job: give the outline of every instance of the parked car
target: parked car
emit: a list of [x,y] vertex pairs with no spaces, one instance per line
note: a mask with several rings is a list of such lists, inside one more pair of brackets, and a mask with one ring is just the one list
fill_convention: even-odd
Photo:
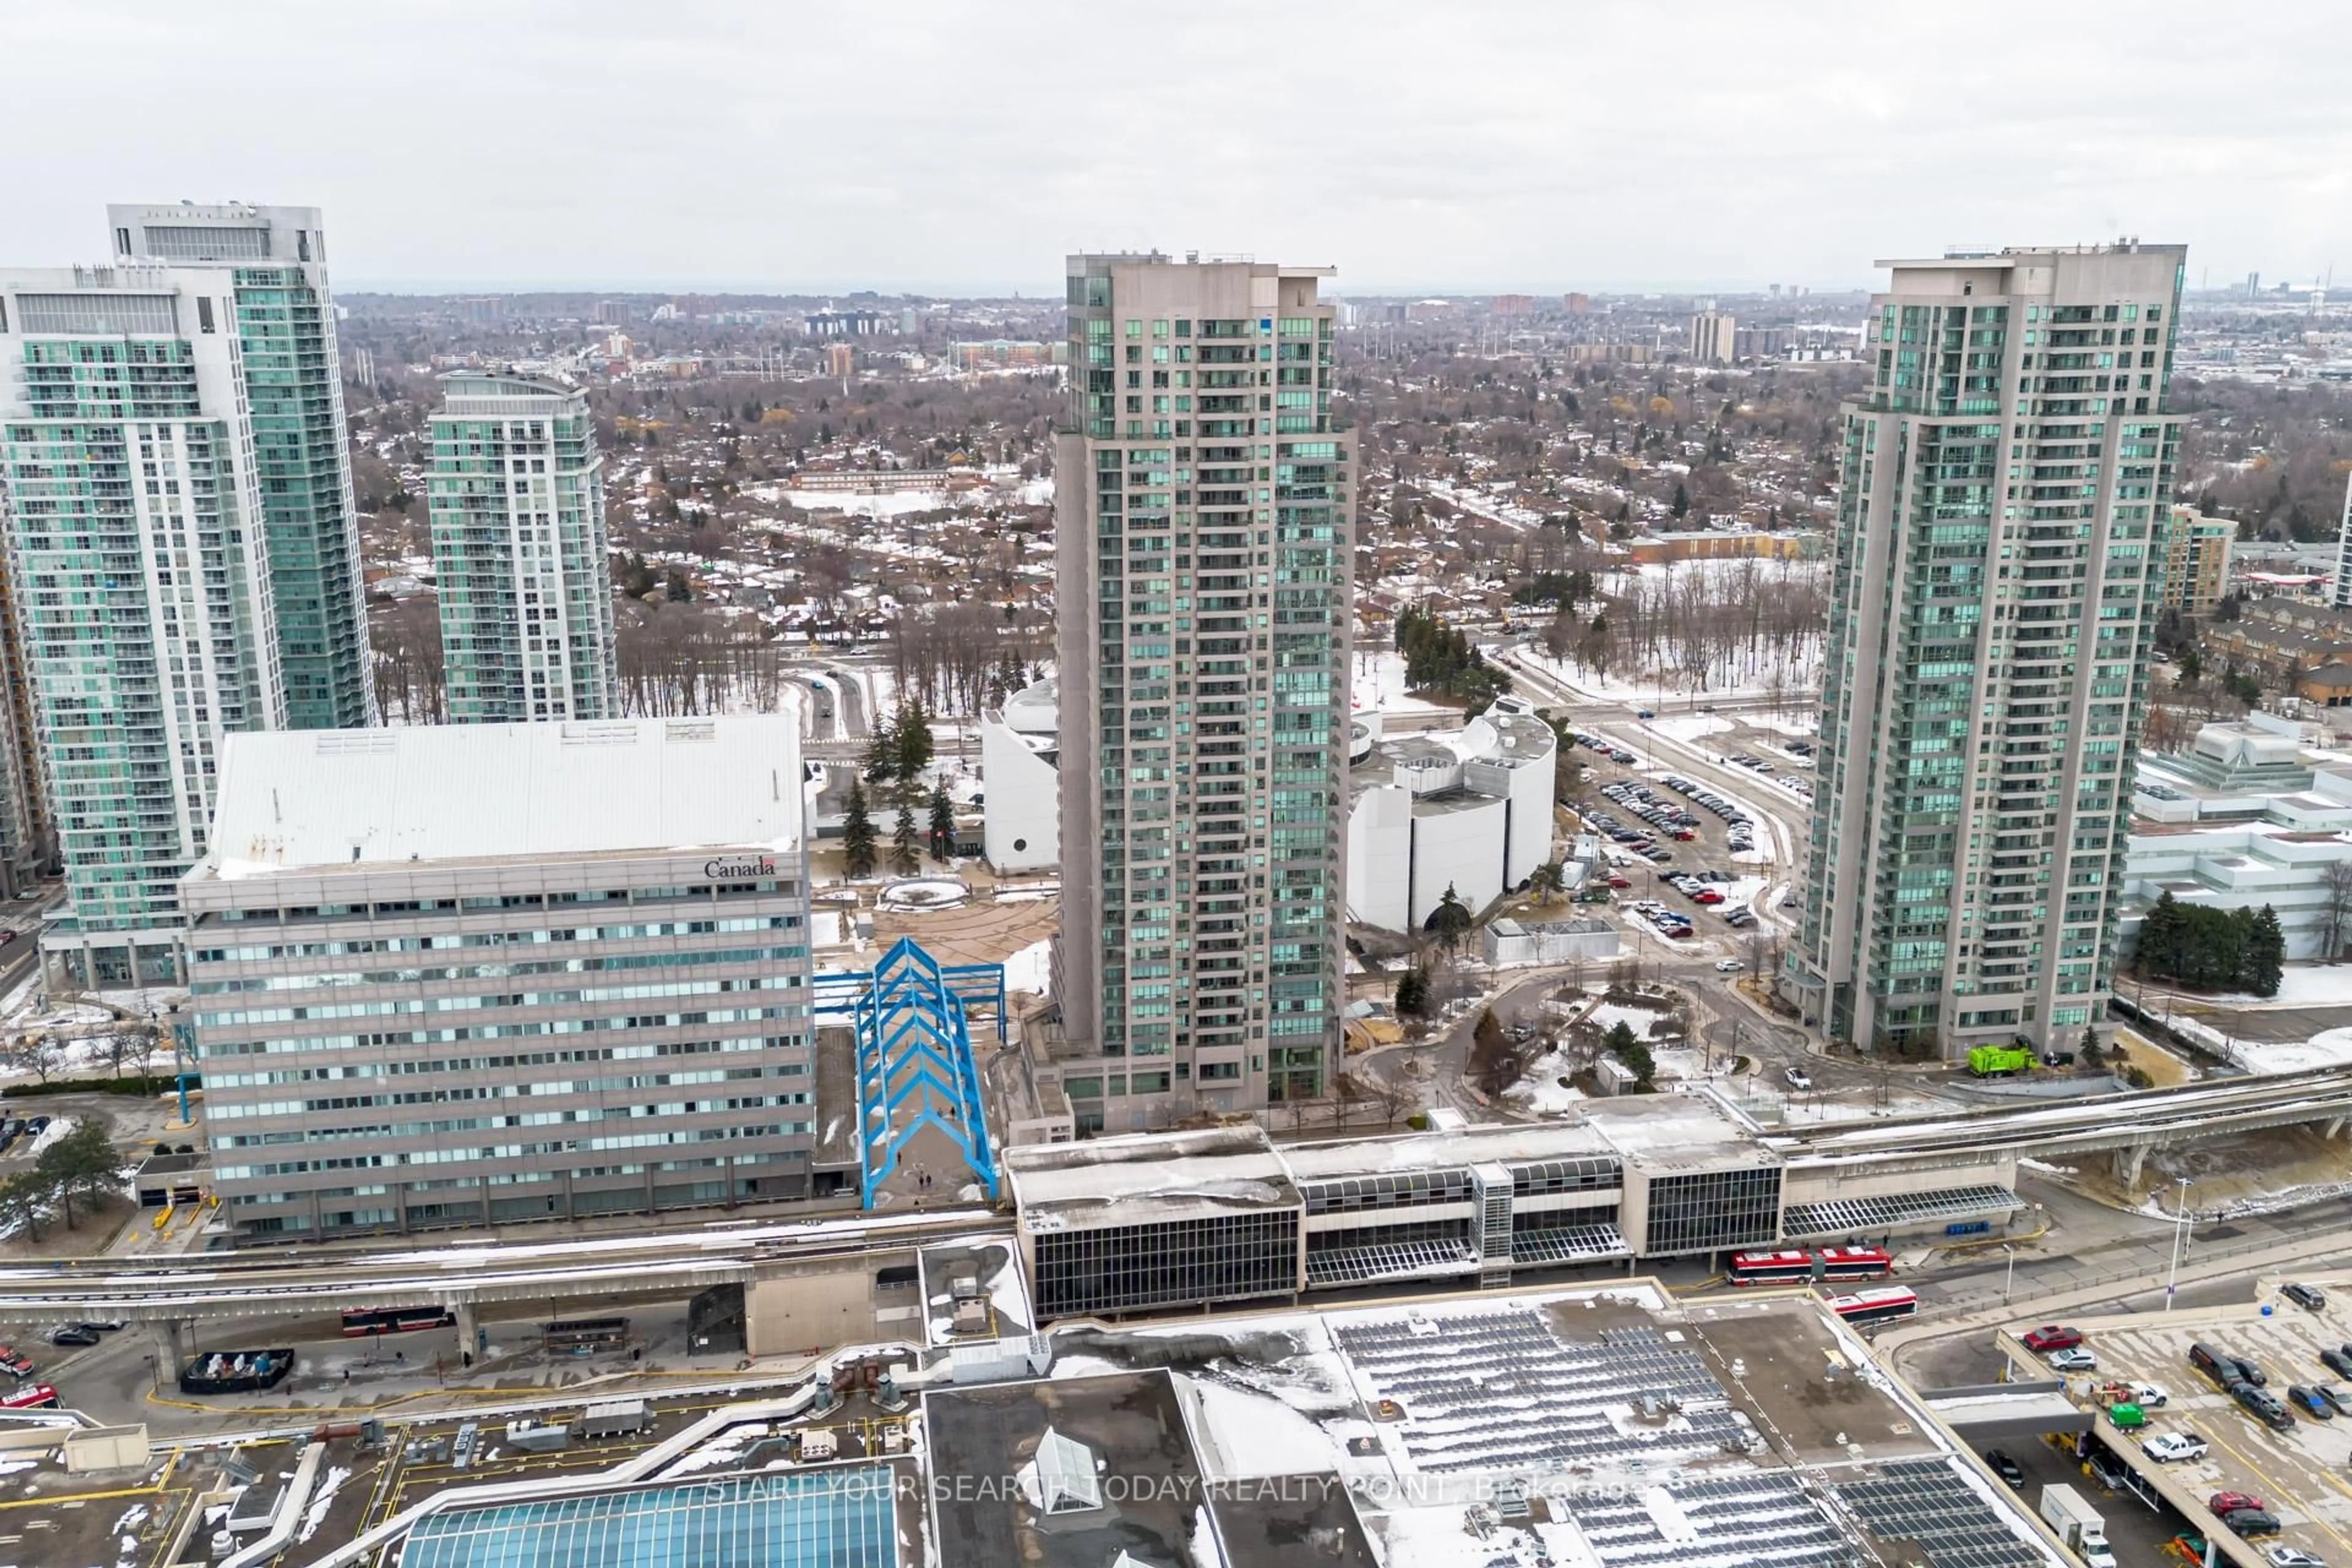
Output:
[[2309,1385],[2294,1384],[2287,1388],[2287,1400],[2293,1405],[2302,1409],[2315,1419],[2332,1420],[2336,1413],[2334,1402]]
[[76,1326],[101,1333],[107,1333],[119,1331],[127,1326],[124,1320],[100,1320],[81,1321]]
[[2294,1417],[2290,1408],[2279,1399],[2263,1389],[2244,1382],[2233,1382],[2227,1390],[2239,1405],[2254,1418],[2274,1430],[2286,1430],[2294,1426]]
[[1810,1090],[1813,1088],[1813,1081],[1805,1070],[1794,1064],[1784,1068],[1782,1075],[1786,1083],[1791,1088],[1801,1091]]
[[2094,1446],[2087,1460],[2091,1473],[2101,1486],[2110,1489],[2119,1489],[2125,1485],[2129,1473],[2127,1466],[2116,1456],[2103,1446]]
[[2242,1510],[2218,1516],[2224,1526],[2242,1537],[2278,1534],[2282,1526],[2274,1515],[2263,1510]]
[[2021,1491],[2025,1482],[2024,1472],[2015,1460],[2000,1449],[1985,1450],[1982,1457],[1985,1463],[2000,1479],[2011,1488]]
[[2276,1568],[2326,1568],[2324,1559],[2303,1549],[2290,1545],[2279,1544],[2268,1548],[2264,1553],[2265,1559]]
[[2208,1510],[2218,1517],[2235,1511],[2248,1510],[2267,1511],[2268,1502],[2254,1495],[2234,1490],[2222,1490],[2210,1495],[2207,1502]]
[[2129,1394],[2134,1402],[2147,1409],[2162,1408],[2168,1404],[2168,1393],[2160,1385],[2150,1383],[2139,1383],[2129,1386]]
[[2298,1282],[2288,1282],[2281,1287],[2281,1293],[2290,1300],[2308,1310],[2316,1311],[2323,1310],[2326,1304],[2324,1293],[2315,1287]]
[[2352,1378],[2352,1352],[2343,1349],[2332,1348],[2321,1351],[2318,1358],[2328,1370],[2347,1378]]
[[2022,1342],[2027,1349],[2039,1352],[2081,1346],[2084,1341],[2083,1333],[2075,1328],[2057,1325],[2044,1325],[2029,1331],[2022,1336]]
[[2352,1415],[2352,1394],[2331,1384],[2312,1384],[2313,1392],[2329,1403],[2339,1415]]
[[2236,1372],[2235,1381],[2246,1383],[2257,1389],[2267,1387],[2267,1378],[2260,1365],[2245,1356],[2231,1355],[2222,1358]]
[[2050,1368],[2063,1372],[2085,1372],[2095,1371],[2098,1365],[2096,1355],[2089,1350],[2078,1348],[2068,1348],[2051,1352],[2047,1358]]
[[1717,960],[1714,967],[1717,973],[1738,973],[1744,966],[1741,960],[1731,958]]
[[98,1344],[100,1336],[94,1331],[77,1324],[58,1326],[48,1334],[48,1342],[55,1346],[89,1346]]
[[2169,1432],[2145,1439],[2141,1445],[2145,1456],[2156,1463],[2182,1462],[2201,1459],[2210,1453],[2210,1445],[2194,1432]]

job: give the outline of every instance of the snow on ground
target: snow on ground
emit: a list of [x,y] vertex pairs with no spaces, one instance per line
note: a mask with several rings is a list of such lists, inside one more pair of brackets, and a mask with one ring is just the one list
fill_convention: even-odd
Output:
[[2192,1034],[2201,1034],[2229,1041],[2228,1053],[2248,1069],[2256,1073],[2283,1073],[2352,1064],[2352,1027],[2326,1030],[2300,1044],[2289,1042],[2260,1042],[2230,1038],[2202,1025],[2187,1028],[2193,1021],[2175,1017],[2174,1026]]
[[1352,706],[1358,710],[1373,710],[1399,713],[1458,712],[1459,707],[1430,703],[1408,694],[1405,679],[1406,664],[1402,652],[1392,649],[1358,651],[1352,685]]
[[71,1131],[78,1123],[78,1118],[58,1115],[36,1138],[26,1152],[29,1157],[36,1158],[46,1149]]
[[1604,1002],[1596,1005],[1586,1014],[1581,1021],[1591,1025],[1606,1035],[1620,1022],[1625,1023],[1638,1039],[1646,1041],[1654,1037],[1655,1027],[1664,1021],[1664,1011],[1629,1007]]
[[1572,1111],[1586,1097],[1583,1092],[1560,1081],[1571,1069],[1567,1051],[1557,1049],[1535,1059],[1528,1068],[1528,1077],[1507,1092],[1507,1098],[1538,1114],[1558,1114]]
[[829,910],[813,910],[811,914],[811,937],[813,946],[821,948],[841,945],[844,940],[842,917],[839,912]]
[[1651,727],[1663,734],[1685,742],[1695,741],[1702,737],[1729,730],[1733,727],[1731,721],[1713,714],[1670,714],[1653,721]]
[[1050,995],[1051,939],[1045,939],[1033,943],[1014,952],[1004,961],[1004,984],[1008,991],[1017,990],[1033,992],[1041,995]]
[[2226,994],[2213,999],[2232,1008],[2352,1006],[2352,964],[2292,963],[2284,966],[2280,989],[2275,996],[2265,998],[2242,994]]

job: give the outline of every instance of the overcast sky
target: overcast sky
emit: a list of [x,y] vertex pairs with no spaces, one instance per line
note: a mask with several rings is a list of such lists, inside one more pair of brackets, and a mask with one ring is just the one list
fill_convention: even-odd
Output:
[[1057,0],[223,0],[167,5],[136,0],[9,5],[0,126],[12,156],[1,261],[31,265],[101,258],[106,201],[234,198],[323,206],[339,288],[751,288],[1059,293],[1062,257],[1074,248],[1192,248],[1339,267],[1339,292],[1869,286],[1873,259],[1964,244],[2078,243],[2132,234],[2190,246],[2189,280],[2313,279],[2340,260],[2352,287],[2352,81],[2341,5],[2320,0],[2197,7],[2169,0],[1957,7],[1889,0],[1646,0],[1062,3]]

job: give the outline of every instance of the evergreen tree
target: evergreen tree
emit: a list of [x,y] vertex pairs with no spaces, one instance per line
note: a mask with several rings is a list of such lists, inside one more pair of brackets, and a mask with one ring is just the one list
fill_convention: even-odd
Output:
[[1397,979],[1394,994],[1394,1009],[1400,1016],[1425,1017],[1428,1006],[1429,978],[1426,970],[1416,963]]
[[887,783],[898,774],[898,752],[893,726],[885,725],[875,728],[868,736],[863,762],[864,777],[868,783]]
[[919,700],[901,703],[892,721],[891,730],[896,754],[895,766],[897,776],[912,785],[933,758],[933,743],[928,715]]
[[1435,936],[1449,953],[1454,951],[1473,922],[1473,914],[1460,898],[1454,884],[1450,882],[1438,903],[1424,921],[1424,930]]
[[894,828],[889,863],[894,872],[901,876],[912,875],[919,868],[919,837],[911,801],[902,795]]
[[875,870],[877,851],[876,831],[869,815],[869,804],[862,781],[854,777],[845,818],[843,837],[847,873],[852,878],[868,877]]
[[953,855],[956,834],[956,826],[953,804],[944,783],[935,785],[929,799],[929,834],[930,851],[933,858],[944,863]]
[[2285,942],[2282,926],[2273,908],[2267,903],[2253,917],[2242,960],[2244,966],[2240,982],[2244,988],[2262,997],[2275,996],[2282,982]]

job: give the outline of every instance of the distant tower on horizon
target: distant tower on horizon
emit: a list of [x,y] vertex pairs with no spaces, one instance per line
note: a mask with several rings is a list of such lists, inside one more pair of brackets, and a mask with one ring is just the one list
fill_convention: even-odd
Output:
[[1128,1131],[1199,1111],[1234,1111],[1328,1094],[1340,1051],[1355,436],[1332,423],[1335,306],[1317,293],[1327,270],[1150,255],[1071,256],[1066,266],[1071,408],[1056,447],[1060,834],[1063,898],[1053,985],[1065,1035],[1061,1080],[1082,1129]]
[[325,236],[320,208],[174,203],[110,205],[107,214],[115,258],[209,270],[224,283],[225,331],[235,333],[258,475],[289,727],[302,729],[361,728],[371,721],[369,654],[363,584],[333,305],[327,279]]
[[2109,247],[2018,250],[1891,263],[1891,288],[1873,298],[1864,352],[1874,380],[1843,412],[1842,486],[1802,923],[1780,984],[1829,1035],[1872,1051],[1925,1047],[1950,1058],[2021,1036],[2042,1048],[2073,1049],[2105,1015],[2121,913],[2132,785],[2156,624],[2162,612],[2167,521],[2183,420],[2165,412],[2186,248],[2125,241]]
[[454,722],[599,720],[615,711],[614,621],[606,539],[603,465],[584,391],[542,375],[467,370],[444,375],[444,407],[429,418],[433,451],[428,503],[443,646],[448,720]]

